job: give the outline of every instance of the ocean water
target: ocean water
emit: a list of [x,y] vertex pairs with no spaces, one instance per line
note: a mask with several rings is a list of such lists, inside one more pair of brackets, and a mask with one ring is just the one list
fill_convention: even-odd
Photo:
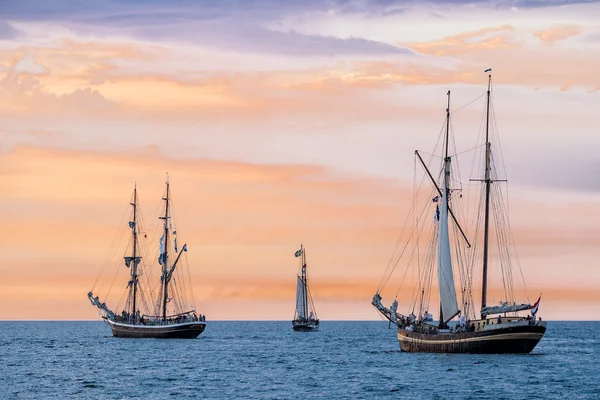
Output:
[[401,353],[393,330],[384,322],[322,322],[320,332],[292,332],[289,322],[209,322],[206,331],[196,340],[121,339],[111,337],[109,326],[99,322],[0,322],[0,399],[155,399],[178,398],[227,399],[251,398],[262,399],[301,399],[305,398],[346,399],[412,398],[427,399],[600,399],[600,322],[550,322],[546,335],[530,355],[446,355]]

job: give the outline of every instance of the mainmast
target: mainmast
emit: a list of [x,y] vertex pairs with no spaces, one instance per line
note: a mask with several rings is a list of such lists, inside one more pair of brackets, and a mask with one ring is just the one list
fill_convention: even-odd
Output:
[[168,222],[169,216],[169,181],[167,176],[166,187],[166,196],[162,199],[165,200],[165,212],[164,216],[159,218],[164,219],[164,239],[163,243],[164,251],[161,255],[162,259],[162,277],[163,289],[162,310],[162,314],[163,320],[166,320],[167,311],[168,291],[168,286],[169,280],[167,279],[168,271],[168,244],[169,226]]
[[136,309],[137,291],[138,284],[137,267],[138,263],[137,252],[137,186],[135,183],[134,188],[134,197],[132,205],[133,207],[133,229],[132,227],[133,235],[133,249],[132,253],[133,261],[133,265],[131,269],[132,285],[133,296],[132,303],[132,312],[134,324],[136,322],[137,308]]
[[490,204],[491,174],[491,144],[489,140],[489,126],[491,85],[491,68],[485,71],[490,73],[488,77],[487,104],[486,109],[486,124],[485,175],[484,179],[485,185],[485,215],[483,261],[482,292],[482,310],[487,304],[487,286],[488,264],[489,232]]
[[308,319],[308,300],[307,285],[306,264],[305,251],[301,243],[301,250],[302,274],[303,288],[304,308],[304,317]]
[[[450,171],[450,157],[448,156],[449,140],[450,114],[450,95],[452,91],[448,90],[447,95],[446,124],[445,150],[444,163],[444,175],[443,190],[442,199],[445,203],[446,207],[449,207],[448,196],[449,191],[448,187]],[[442,300],[440,295],[440,315],[439,324],[440,328],[445,326],[443,313]]]
[[128,299],[130,302],[129,318],[131,323],[135,324],[137,317],[137,302],[138,280],[138,272],[137,268],[141,259],[138,255],[137,247],[138,243],[137,234],[137,188],[135,184],[134,189],[133,200],[130,204],[133,208],[133,216],[132,221],[129,221],[129,226],[132,231],[132,252],[131,256],[125,256],[124,259],[126,267],[130,268],[130,274],[131,278],[128,283],[129,293]]

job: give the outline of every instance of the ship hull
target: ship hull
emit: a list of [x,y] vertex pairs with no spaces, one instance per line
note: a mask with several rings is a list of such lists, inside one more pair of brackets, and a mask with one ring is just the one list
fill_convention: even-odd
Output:
[[433,334],[413,332],[398,328],[398,338],[401,350],[405,352],[448,353],[503,354],[528,354],[533,350],[542,338],[546,330],[546,326],[536,325],[500,328],[487,331],[452,333],[437,333]]
[[312,322],[306,323],[302,323],[294,321],[292,323],[292,329],[295,331],[309,332],[310,331],[317,331],[319,328],[319,323]]
[[207,323],[198,321],[165,325],[136,325],[128,324],[107,320],[112,332],[113,336],[123,338],[143,338],[166,339],[193,339],[198,337],[205,329]]

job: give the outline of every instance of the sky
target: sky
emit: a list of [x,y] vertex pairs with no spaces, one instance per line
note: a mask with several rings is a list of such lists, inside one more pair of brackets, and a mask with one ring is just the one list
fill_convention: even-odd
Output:
[[[292,320],[297,262],[292,256],[302,241],[306,247],[314,301],[321,319],[380,319],[370,302],[387,265],[411,204],[414,179],[414,150],[432,151],[444,121],[447,90],[451,90],[452,127],[465,186],[474,175],[470,169],[469,151],[478,144],[488,67],[493,69],[493,109],[506,172],[511,223],[527,289],[523,299],[535,300],[543,292],[540,314],[546,319],[600,320],[600,215],[595,211],[600,201],[600,137],[595,119],[600,103],[600,1],[399,1],[387,0],[273,1],[8,1],[0,2],[0,220],[0,319],[98,319],[86,296],[99,273],[136,182],[143,207],[151,211],[159,205],[167,171],[177,207],[178,235],[186,239],[197,308],[210,319]],[[393,297],[401,277],[392,277],[383,299]],[[400,309],[410,303],[410,289],[399,293]],[[491,300],[500,301],[499,286],[491,282]]]

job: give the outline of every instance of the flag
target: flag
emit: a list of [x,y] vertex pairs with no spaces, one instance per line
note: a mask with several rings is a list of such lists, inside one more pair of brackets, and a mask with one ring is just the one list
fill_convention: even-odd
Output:
[[302,255],[303,251],[301,248],[300,250],[296,251],[294,255],[296,256],[294,257],[298,257]]
[[163,234],[160,239],[160,247],[159,256],[158,260],[161,265],[164,264],[165,258],[165,238],[164,234]]
[[182,249],[183,252],[187,252],[187,244],[184,244],[183,248]]
[[490,72],[493,70],[490,68],[487,69],[483,72],[487,72],[485,73]]
[[533,304],[532,309],[532,315],[535,315],[537,312],[539,308],[539,304],[541,299],[541,294],[537,301]]

